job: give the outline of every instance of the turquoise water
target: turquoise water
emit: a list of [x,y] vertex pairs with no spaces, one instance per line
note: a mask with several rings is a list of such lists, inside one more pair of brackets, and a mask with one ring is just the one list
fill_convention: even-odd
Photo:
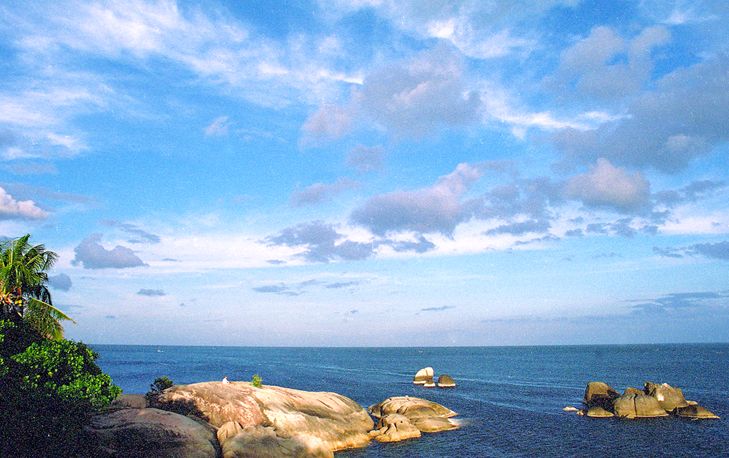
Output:
[[[458,456],[729,456],[729,344],[703,345],[680,345],[578,346],[421,348],[251,348],[247,347],[93,346],[100,355],[99,364],[126,393],[145,393],[156,376],[167,375],[177,384],[221,379],[227,375],[230,380],[249,380],[255,372],[263,377],[263,383],[314,391],[335,391],[353,399],[365,407],[396,395],[418,396],[438,402],[458,412],[464,426],[460,430],[426,435],[419,439],[393,444],[375,444],[365,449],[338,453],[341,457]],[[591,419],[562,412],[564,405],[579,406],[586,382],[601,379],[621,391],[628,385],[641,387],[645,381],[664,382],[683,388],[686,398],[695,400],[723,418],[715,421],[693,421],[671,418],[624,421],[613,419]],[[436,374],[447,373],[457,381],[458,387],[451,390],[427,389],[412,385],[411,380],[416,370],[433,365]]]

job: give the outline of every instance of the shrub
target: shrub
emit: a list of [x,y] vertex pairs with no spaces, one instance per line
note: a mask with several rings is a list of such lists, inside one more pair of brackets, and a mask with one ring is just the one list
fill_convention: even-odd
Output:
[[252,382],[251,382],[253,386],[259,388],[262,386],[262,382],[263,380],[261,376],[257,374],[254,374],[252,377]]
[[163,376],[155,379],[151,385],[150,383],[150,390],[145,395],[151,406],[159,395],[166,389],[172,387],[174,383],[167,376]]
[[3,377],[0,390],[0,456],[75,456],[80,454],[81,439],[84,425],[95,411],[108,405],[121,391],[95,363],[97,356],[86,344],[64,340],[44,340],[24,322],[11,322],[0,320],[0,371]]

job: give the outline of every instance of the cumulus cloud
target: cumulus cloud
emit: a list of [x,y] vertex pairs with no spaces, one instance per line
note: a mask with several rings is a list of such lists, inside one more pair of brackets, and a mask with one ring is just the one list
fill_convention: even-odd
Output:
[[457,225],[466,218],[462,201],[463,196],[472,184],[482,176],[484,167],[460,163],[453,172],[440,178],[433,186],[413,191],[397,191],[372,197],[361,206],[352,212],[351,219],[354,223],[367,227],[375,234],[383,235],[391,231],[414,231],[420,233],[428,233],[439,232],[445,234],[451,234]]
[[8,193],[4,188],[0,187],[0,220],[5,219],[44,219],[48,217],[48,212],[38,207],[36,203],[32,200],[18,200]]
[[294,192],[291,197],[291,205],[295,207],[315,204],[329,200],[338,194],[351,189],[355,188],[360,185],[355,181],[345,178],[341,178],[333,183],[315,183],[299,191]]
[[651,55],[653,49],[666,44],[670,38],[670,32],[662,26],[647,27],[631,40],[627,40],[618,35],[611,27],[599,26],[592,29],[589,36],[579,41],[562,53],[559,67],[555,76],[548,78],[547,83],[556,87],[603,99],[618,98],[637,92],[650,77],[653,66]]
[[118,245],[109,251],[100,244],[102,236],[101,234],[92,234],[85,239],[74,249],[75,257],[72,261],[72,265],[81,265],[86,269],[123,268],[129,268],[147,265],[129,248]]
[[335,260],[360,260],[371,256],[376,248],[376,244],[358,242],[346,239],[344,235],[337,232],[334,225],[320,221],[314,221],[286,228],[276,235],[265,238],[265,242],[270,245],[281,245],[304,249],[299,255],[310,262],[327,262]]
[[62,273],[57,275],[48,277],[48,281],[50,286],[56,289],[63,291],[69,291],[72,286],[72,282],[70,277],[66,274]]
[[356,107],[352,106],[348,107],[341,107],[334,105],[328,104],[321,107],[315,112],[308,117],[302,127],[304,135],[302,142],[304,146],[314,144],[319,141],[334,140],[342,137],[351,131],[356,113]]
[[368,147],[361,145],[357,145],[347,153],[346,162],[348,166],[353,168],[359,172],[364,173],[382,170],[385,151],[381,146]]
[[674,173],[681,171],[694,159],[709,152],[715,147],[729,140],[729,134],[724,121],[729,118],[729,78],[725,77],[729,69],[729,55],[722,54],[689,67],[678,69],[657,81],[654,89],[636,97],[629,105],[625,117],[615,122],[606,123],[594,130],[582,131],[574,129],[565,129],[554,135],[555,145],[563,151],[567,162],[575,161],[590,162],[601,156],[614,164],[654,168],[665,172]]
[[650,196],[650,183],[638,172],[630,173],[618,167],[613,166],[607,159],[599,158],[596,165],[587,173],[572,177],[565,185],[565,196],[582,201],[587,207],[606,207],[622,212],[633,212],[643,209],[649,204]]
[[713,180],[698,180],[692,182],[685,186],[679,189],[662,191],[654,194],[654,198],[657,203],[671,207],[689,202],[695,202],[719,190],[726,188],[726,182]]
[[137,295],[152,297],[158,297],[165,296],[166,294],[163,290],[159,289],[149,289],[141,288],[137,293]]

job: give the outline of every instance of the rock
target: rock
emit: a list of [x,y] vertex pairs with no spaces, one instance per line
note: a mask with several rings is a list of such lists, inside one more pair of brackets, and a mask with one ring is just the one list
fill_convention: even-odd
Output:
[[575,413],[579,416],[583,416],[587,413],[583,410],[579,410]]
[[140,409],[148,407],[147,400],[144,395],[138,394],[121,394],[110,404],[109,409],[113,410],[116,409],[132,408],[133,409]]
[[598,418],[609,418],[614,417],[614,414],[598,406],[590,407],[586,413],[587,417]]
[[296,435],[289,437],[280,437],[273,427],[251,426],[245,428],[234,436],[226,440],[222,447],[222,458],[268,458],[291,457],[333,458],[334,454],[322,441],[315,437],[306,435]]
[[640,395],[645,394],[645,392],[636,388],[632,387],[627,387],[624,392],[623,395],[632,394]]
[[579,409],[573,406],[565,406],[562,410],[566,412],[575,412],[579,411]]
[[99,457],[171,457],[201,458],[218,456],[219,449],[214,430],[210,426],[178,414],[153,408],[128,408],[95,415],[86,430],[89,436],[90,456]]
[[413,383],[417,385],[433,384],[434,371],[432,367],[428,367],[418,370],[415,376],[414,375]]
[[681,389],[673,387],[666,383],[660,384],[656,384],[646,381],[644,390],[646,394],[654,397],[665,411],[670,412],[678,408],[688,407],[688,404],[685,399]]
[[427,433],[432,433],[457,429],[459,428],[459,424],[448,418],[440,417],[417,417],[411,420],[411,421],[416,428],[422,432]]
[[615,414],[619,417],[631,419],[638,418],[648,418],[663,417],[668,415],[665,410],[661,407],[656,398],[645,394],[629,394],[618,397],[613,404]]
[[608,410],[611,408],[613,400],[619,397],[620,394],[604,382],[589,382],[586,387],[583,402],[588,407],[598,406]]
[[408,439],[421,437],[421,431],[415,426],[414,426],[406,416],[399,414],[389,414],[381,417],[377,425],[377,429],[370,433],[373,438],[379,442],[397,442]]
[[425,388],[435,388],[436,386],[435,382],[431,380],[426,382],[422,385]]
[[450,376],[446,374],[444,374],[439,376],[437,384],[439,388],[452,388],[456,386],[454,379]]
[[[277,437],[283,439],[298,437],[296,443],[310,444],[319,441],[331,452],[351,448],[363,447],[369,443],[368,432],[373,429],[373,421],[362,407],[352,400],[336,393],[322,392],[310,392],[267,385],[257,389],[247,382],[232,382],[225,384],[218,382],[206,382],[187,385],[176,385],[164,391],[156,401],[163,408],[196,415],[206,420],[214,426],[219,427],[230,421],[236,421],[245,431],[249,427],[270,427]],[[257,444],[270,442],[269,431],[252,431],[257,439],[249,439]],[[226,443],[233,439],[229,437]]]
[[233,437],[243,430],[243,429],[239,423],[235,421],[229,421],[218,428],[216,436],[221,447],[229,438]]
[[437,403],[416,397],[402,396],[391,397],[378,404],[369,407],[369,411],[375,418],[380,418],[387,414],[396,413],[404,415],[412,420],[419,417],[438,417],[449,418],[457,415],[457,413]]
[[686,401],[689,406],[694,406],[698,405],[698,402],[696,401],[688,400]]
[[689,405],[685,407],[680,407],[676,409],[676,413],[679,417],[695,419],[719,419],[720,417],[715,414],[707,409],[698,405]]

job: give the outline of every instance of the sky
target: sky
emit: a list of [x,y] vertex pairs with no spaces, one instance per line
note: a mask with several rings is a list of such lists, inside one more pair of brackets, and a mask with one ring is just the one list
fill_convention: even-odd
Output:
[[66,337],[94,344],[310,346],[421,346],[729,342],[729,3],[722,1],[562,1],[520,2],[371,0],[186,2],[126,0],[98,2],[3,2],[0,10],[0,237],[15,238],[27,233],[60,256],[49,278],[54,303],[76,320],[66,325]]

